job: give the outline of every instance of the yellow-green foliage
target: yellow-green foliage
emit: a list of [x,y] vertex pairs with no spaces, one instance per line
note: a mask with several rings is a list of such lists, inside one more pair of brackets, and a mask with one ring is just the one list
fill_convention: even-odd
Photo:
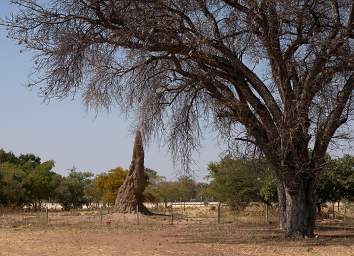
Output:
[[106,204],[111,205],[113,205],[115,201],[119,187],[122,185],[126,177],[127,177],[128,171],[122,168],[122,167],[118,167],[102,174],[98,175],[96,179],[96,186],[101,195],[101,201]]

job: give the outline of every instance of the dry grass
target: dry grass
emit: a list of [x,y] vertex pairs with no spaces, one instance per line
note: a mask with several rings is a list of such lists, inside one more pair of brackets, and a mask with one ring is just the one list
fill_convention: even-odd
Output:
[[62,255],[85,255],[100,256],[117,255],[121,256],[142,255],[148,256],[153,255],[170,256],[189,255],[193,256],[202,255],[243,255],[275,255],[294,256],[308,255],[345,256],[354,255],[354,228],[350,228],[336,225],[323,225],[318,229],[319,239],[303,240],[291,240],[282,238],[282,234],[272,225],[229,224],[215,225],[205,224],[173,225],[160,224],[152,225],[121,225],[116,223],[112,225],[98,226],[88,226],[74,225],[70,226],[41,228],[37,227],[24,227],[0,230],[0,255],[22,256],[49,255],[57,256]]
[[[226,209],[223,209],[223,224],[215,224],[215,208],[207,208],[201,209],[189,209],[185,212],[181,209],[175,211],[174,225],[171,225],[170,216],[140,216],[138,226],[136,215],[109,214],[104,216],[101,224],[99,212],[51,213],[49,225],[36,225],[36,221],[25,225],[20,221],[14,222],[10,225],[3,225],[0,229],[0,256],[57,256],[62,255],[75,256],[79,255],[106,256],[112,255],[125,256],[141,255],[148,256],[152,255],[171,256],[189,255],[194,256],[204,255],[213,256],[239,255],[286,256],[316,256],[354,256],[354,225],[345,224],[341,221],[320,221],[316,231],[320,236],[316,239],[304,239],[298,240],[284,239],[282,233],[276,228],[276,224],[267,224],[260,222],[263,216],[254,207],[236,215]],[[9,214],[1,218],[3,224],[4,218],[23,219],[23,214]],[[25,217],[40,220],[41,216],[33,213],[27,213]]]

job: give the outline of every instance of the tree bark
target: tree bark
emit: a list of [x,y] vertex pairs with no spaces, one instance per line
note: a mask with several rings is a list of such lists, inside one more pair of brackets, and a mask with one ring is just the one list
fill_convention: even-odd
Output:
[[279,226],[280,230],[284,230],[285,232],[286,226],[286,203],[285,190],[284,185],[282,181],[278,179],[277,186],[278,200],[279,222]]
[[290,237],[314,237],[314,233],[316,214],[316,193],[315,178],[303,178],[297,178],[298,182],[289,186],[285,185],[285,191],[286,207],[285,211],[286,219],[286,235]]
[[128,175],[123,184],[119,189],[116,200],[115,205],[115,211],[122,213],[129,213],[136,212],[138,207],[138,211],[144,214],[150,214],[150,212],[143,204],[143,194],[146,184],[145,176],[144,171],[144,152],[142,138],[142,134],[139,128],[136,133],[133,151],[132,161],[130,166]]

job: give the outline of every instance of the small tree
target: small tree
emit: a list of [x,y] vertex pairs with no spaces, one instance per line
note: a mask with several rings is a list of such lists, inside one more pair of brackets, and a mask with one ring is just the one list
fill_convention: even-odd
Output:
[[183,201],[190,201],[191,199],[195,199],[197,195],[197,184],[193,178],[189,176],[183,176],[179,177],[176,183],[177,191],[179,192],[177,192],[180,197],[178,200]]
[[100,193],[101,201],[105,204],[109,204],[107,205],[113,206],[117,197],[117,194],[119,189],[122,185],[127,176],[127,171],[120,167],[117,167],[105,173],[101,174],[97,176],[95,180],[95,184],[99,193]]
[[211,181],[208,187],[209,194],[218,200],[227,202],[235,209],[240,209],[247,205],[251,201],[257,202],[260,201],[268,205],[277,201],[277,189],[276,180],[274,176],[274,172],[266,161],[253,159],[233,159],[229,157],[223,157],[220,162],[214,163],[210,163],[208,167],[210,174]]
[[259,181],[260,183],[260,189],[259,193],[260,195],[261,201],[270,206],[273,202],[277,202],[278,198],[277,193],[277,189],[276,178],[274,177],[273,170],[266,168],[265,171],[261,177]]
[[338,202],[342,200],[346,200],[351,201],[354,199],[354,159],[351,155],[346,155],[342,157],[337,159],[326,158],[326,166],[323,172],[320,177],[319,187],[318,208],[319,213],[321,209],[321,204],[328,202]]
[[26,191],[23,185],[23,182],[26,176],[26,173],[19,166],[9,162],[5,162],[0,164],[0,171],[2,179],[1,180],[2,185],[1,189],[2,193],[2,205],[7,206],[12,206],[21,207],[29,203],[29,199],[26,195]]
[[87,199],[85,195],[85,188],[91,184],[92,180],[93,174],[89,172],[80,172],[73,168],[67,177],[63,177],[60,184],[56,190],[56,201],[66,210],[80,208],[87,203]]
[[[43,201],[49,201],[54,199],[56,195],[54,191],[60,183],[61,176],[50,170],[52,170],[54,166],[54,161],[48,161],[43,163],[38,163],[37,166],[32,166],[33,169],[25,169],[25,172],[26,174],[23,181],[23,186],[26,192],[26,196],[31,205],[36,209],[39,209],[41,206]],[[33,164],[27,161],[23,163],[24,168],[27,168]]]
[[25,205],[31,206],[37,209],[40,207],[43,201],[48,201],[55,196],[53,192],[59,183],[60,176],[52,171],[54,165],[54,161],[49,161],[42,163],[40,157],[36,156],[33,154],[25,154],[18,156],[18,157],[11,152],[5,152],[4,150],[0,150],[0,169],[2,198],[0,203],[4,205],[22,206]]
[[158,205],[161,201],[160,195],[159,186],[162,182],[166,181],[166,178],[162,176],[158,175],[159,174],[155,171],[151,169],[147,168],[145,168],[146,181],[147,185],[143,195],[144,197],[144,201],[152,203],[155,203],[158,208]]
[[258,179],[259,177],[255,171],[251,171],[253,167],[249,161],[243,160],[235,160],[229,157],[224,157],[219,163],[210,163],[208,167],[210,174],[211,181],[209,186],[216,200],[229,203],[233,209],[241,209],[246,206],[250,202],[259,200],[259,184]]

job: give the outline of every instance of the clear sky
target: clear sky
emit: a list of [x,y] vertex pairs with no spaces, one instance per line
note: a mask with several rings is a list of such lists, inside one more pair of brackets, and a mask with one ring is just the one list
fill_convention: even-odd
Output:
[[[16,154],[31,152],[39,155],[44,160],[54,160],[56,164],[55,171],[62,174],[66,174],[68,169],[74,166],[81,170],[89,170],[95,173],[103,172],[117,166],[128,168],[131,158],[134,135],[131,128],[133,124],[122,116],[118,110],[113,110],[109,113],[103,113],[96,117],[95,113],[87,112],[79,99],[60,101],[53,101],[49,103],[44,103],[42,98],[38,97],[38,91],[29,89],[25,86],[30,74],[32,65],[30,53],[20,53],[20,47],[13,41],[6,38],[6,30],[0,26],[0,147],[8,151],[12,151]],[[152,143],[146,150],[146,166],[156,170],[162,175],[170,179],[176,178],[179,173],[173,166],[167,149],[158,145],[158,143]],[[201,181],[206,174],[207,163],[218,158],[221,151],[213,135],[207,134],[208,140],[203,141],[203,148],[195,156],[196,164],[194,168],[195,177]],[[0,17],[8,16],[14,9],[7,0],[0,0]]]

